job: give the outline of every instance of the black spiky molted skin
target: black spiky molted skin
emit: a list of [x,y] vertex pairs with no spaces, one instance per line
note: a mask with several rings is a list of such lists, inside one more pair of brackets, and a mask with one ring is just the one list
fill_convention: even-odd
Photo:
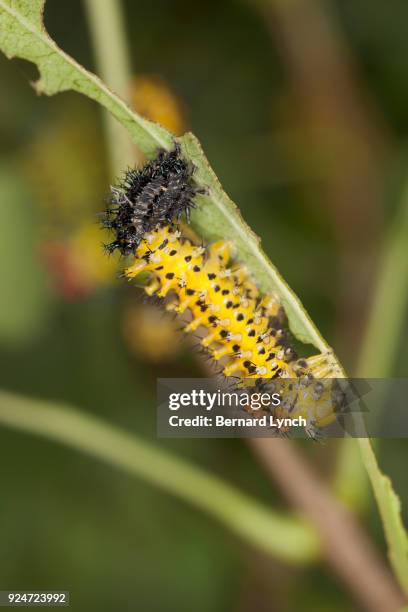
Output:
[[184,159],[181,155],[180,147],[176,144],[175,148],[171,151],[160,150],[156,158],[140,169],[130,169],[126,171],[120,184],[112,187],[108,206],[101,224],[115,233],[115,239],[105,247],[109,253],[118,250],[125,256],[133,254],[148,231],[179,221],[183,214],[189,222],[191,208],[195,207],[193,200],[196,193],[203,193],[202,189],[193,186],[192,181],[195,168]]

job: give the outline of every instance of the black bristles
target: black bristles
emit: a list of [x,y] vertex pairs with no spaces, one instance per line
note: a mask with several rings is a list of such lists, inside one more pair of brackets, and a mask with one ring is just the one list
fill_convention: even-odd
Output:
[[120,184],[112,187],[108,207],[101,222],[102,226],[113,231],[115,239],[105,247],[110,253],[117,249],[124,255],[132,255],[145,234],[155,229],[179,220],[184,214],[188,222],[190,217],[190,210],[195,207],[193,200],[194,195],[204,191],[192,185],[192,179],[195,168],[181,157],[181,149],[177,144],[171,152],[161,150],[156,158],[148,163],[141,169],[130,169],[126,171]]

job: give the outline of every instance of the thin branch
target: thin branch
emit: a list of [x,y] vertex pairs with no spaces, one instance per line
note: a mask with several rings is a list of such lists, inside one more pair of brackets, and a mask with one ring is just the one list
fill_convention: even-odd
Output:
[[[129,103],[129,93],[132,75],[131,64],[125,31],[121,0],[84,0],[88,21],[98,72],[106,84],[122,98],[125,102]],[[129,133],[108,111],[103,110],[107,148],[110,159],[111,176],[116,177],[123,169],[141,159],[141,154],[133,143]]]
[[[371,612],[393,612],[401,608],[404,602],[403,596],[391,573],[385,565],[361,526],[351,512],[332,496],[327,486],[317,477],[305,458],[291,441],[275,438],[250,438],[246,441],[259,462],[264,468],[268,476],[277,482],[287,500],[312,524],[322,545],[322,552],[334,571],[365,608]],[[207,377],[213,376],[212,365],[197,356],[197,361]]]
[[336,573],[364,607],[373,612],[392,612],[400,609],[405,604],[404,599],[390,572],[383,564],[381,559],[353,515],[330,495],[326,488],[314,474],[306,463],[304,458],[290,441],[278,439],[258,438],[249,440],[249,444],[268,474],[277,482],[287,500],[305,516],[315,527],[322,539],[323,555]]

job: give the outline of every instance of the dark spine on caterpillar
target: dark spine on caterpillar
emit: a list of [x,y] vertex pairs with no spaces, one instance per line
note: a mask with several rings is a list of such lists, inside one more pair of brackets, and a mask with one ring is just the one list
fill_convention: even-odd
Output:
[[122,255],[126,256],[134,253],[145,234],[159,227],[179,221],[184,214],[188,222],[191,208],[195,207],[193,200],[195,194],[204,192],[193,185],[194,166],[186,161],[181,154],[180,148],[177,143],[173,151],[160,150],[156,158],[140,169],[130,169],[124,173],[122,181],[117,185],[112,187],[108,206],[103,216],[102,223],[103,227],[110,229],[114,234],[114,240],[105,247],[108,252],[119,250]]

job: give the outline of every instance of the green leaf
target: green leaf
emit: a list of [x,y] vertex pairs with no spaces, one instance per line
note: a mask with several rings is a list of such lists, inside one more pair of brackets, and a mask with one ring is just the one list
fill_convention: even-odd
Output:
[[[396,216],[392,222],[384,243],[378,268],[375,290],[371,301],[370,310],[357,368],[357,377],[390,377],[405,321],[405,317],[408,299],[408,260],[406,256],[406,247],[408,239],[408,187],[404,183]],[[400,500],[394,491],[390,480],[379,469],[371,442],[365,438],[358,440],[345,440],[341,450],[336,488],[341,495],[361,507],[364,503],[365,483],[366,478],[358,462],[361,456],[373,488],[383,524],[388,547],[390,560],[403,587],[408,596],[408,537],[402,521]],[[384,313],[392,313],[392,316],[384,317]],[[382,333],[377,333],[380,328]]]
[[359,445],[363,460],[373,487],[374,493],[381,516],[388,545],[388,554],[395,573],[406,595],[408,596],[408,537],[403,524],[401,516],[401,506],[400,501],[393,489],[390,479],[380,471],[377,461],[371,446],[370,440],[366,439],[359,439]]
[[132,138],[147,156],[153,156],[159,147],[172,148],[172,137],[164,128],[145,119],[134,112],[95,75],[85,69],[72,58],[61,50],[49,36],[43,25],[44,0],[0,0],[0,48],[8,58],[18,57],[36,63],[41,77],[34,85],[37,92],[50,95],[69,90],[73,90],[83,94],[96,101],[110,111],[117,120],[127,128]]

